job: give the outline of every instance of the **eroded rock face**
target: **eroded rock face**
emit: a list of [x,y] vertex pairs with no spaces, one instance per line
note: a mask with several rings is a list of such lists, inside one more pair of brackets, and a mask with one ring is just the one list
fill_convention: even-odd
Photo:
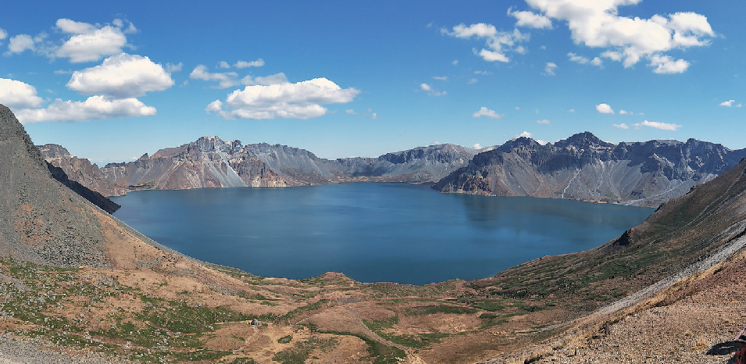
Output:
[[203,137],[194,142],[174,148],[162,149],[151,156],[147,154],[135,161],[127,163],[111,163],[101,168],[84,159],[71,156],[62,146],[50,144],[39,147],[49,163],[64,170],[70,178],[89,188],[108,196],[122,195],[129,191],[144,189],[175,189],[237,187],[281,187],[346,182],[399,182],[418,183],[435,182],[457,169],[466,165],[475,153],[472,149],[447,144],[420,148],[384,155],[378,158],[351,158],[332,160],[319,158],[309,151],[282,145],[258,144],[243,145],[237,140],[226,142],[217,137]]
[[444,192],[504,196],[527,196],[629,204],[656,207],[666,199],[682,195],[698,184],[708,181],[736,165],[746,154],[746,150],[731,150],[721,145],[690,139],[686,142],[672,141],[655,141],[613,144],[602,141],[588,131],[557,142],[541,145],[528,138],[519,138],[494,149],[476,155],[467,167],[461,168],[437,183],[434,187]]

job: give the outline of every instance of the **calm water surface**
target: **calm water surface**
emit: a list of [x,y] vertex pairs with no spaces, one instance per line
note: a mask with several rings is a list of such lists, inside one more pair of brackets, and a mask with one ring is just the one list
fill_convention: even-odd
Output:
[[376,183],[352,183],[290,188],[239,188],[133,192],[113,200],[123,207],[113,215],[147,236],[169,247],[199,259],[238,268],[257,275],[285,277],[295,279],[316,276],[328,271],[342,272],[353,279],[364,282],[387,281],[422,284],[457,278],[472,279],[488,277],[507,268],[544,255],[570,253],[589,249],[609,241],[644,220],[653,210],[648,208],[586,203],[566,200],[517,197],[490,197],[440,193],[426,186]]

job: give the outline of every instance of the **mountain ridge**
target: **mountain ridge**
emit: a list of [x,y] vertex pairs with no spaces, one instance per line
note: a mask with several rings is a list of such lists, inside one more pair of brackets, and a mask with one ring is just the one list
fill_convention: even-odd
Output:
[[695,185],[708,181],[737,164],[746,154],[746,149],[730,150],[722,145],[690,139],[685,142],[671,141],[622,142],[615,144],[602,141],[589,132],[576,134],[558,142],[541,145],[529,138],[519,138],[477,155],[470,161],[469,165],[458,170],[436,183],[434,187],[442,192],[502,196],[524,196],[573,199],[585,201],[627,204],[654,207],[669,198],[682,195]]

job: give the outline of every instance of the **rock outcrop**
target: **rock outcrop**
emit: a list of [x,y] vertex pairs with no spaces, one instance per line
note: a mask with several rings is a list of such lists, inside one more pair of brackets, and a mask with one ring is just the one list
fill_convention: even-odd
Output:
[[588,131],[557,142],[542,145],[529,138],[518,138],[493,149],[476,155],[468,165],[456,171],[433,186],[443,192],[504,196],[525,196],[572,199],[587,201],[616,203],[655,207],[667,199],[683,195],[694,186],[712,179],[736,165],[746,154],[746,149],[731,150],[721,145],[690,139],[685,142],[656,140],[644,142],[614,144],[602,141]]

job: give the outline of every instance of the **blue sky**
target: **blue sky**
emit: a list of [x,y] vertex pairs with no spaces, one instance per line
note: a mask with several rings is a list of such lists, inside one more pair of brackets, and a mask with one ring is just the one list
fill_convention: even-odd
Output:
[[15,112],[36,144],[59,143],[76,155],[98,162],[122,161],[215,134],[225,140],[277,143],[308,149],[321,157],[377,156],[387,152],[440,143],[452,143],[472,147],[497,145],[523,134],[550,143],[587,130],[610,142],[693,138],[720,143],[733,149],[746,147],[743,135],[746,29],[743,25],[746,5],[743,1],[561,0],[518,0],[510,1],[346,1],[196,2],[192,1],[60,2],[15,2],[4,4],[0,19],[0,101]]

